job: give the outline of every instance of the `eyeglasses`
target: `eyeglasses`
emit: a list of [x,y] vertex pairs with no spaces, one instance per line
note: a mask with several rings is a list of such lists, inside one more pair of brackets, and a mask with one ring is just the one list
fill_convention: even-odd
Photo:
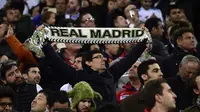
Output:
[[8,107],[6,106],[12,107],[12,103],[8,103],[2,102],[0,103],[0,107],[4,108]]
[[79,60],[75,60],[73,64],[77,63],[81,63],[83,61]]
[[98,55],[92,58],[93,59],[103,59],[105,57],[102,55]]
[[87,21],[94,21],[94,18],[91,17],[83,21],[81,22],[84,23]]

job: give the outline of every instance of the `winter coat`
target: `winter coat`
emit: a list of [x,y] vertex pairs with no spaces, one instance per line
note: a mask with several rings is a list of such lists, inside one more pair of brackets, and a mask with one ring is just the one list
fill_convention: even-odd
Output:
[[175,47],[173,54],[162,62],[161,67],[161,69],[164,75],[163,76],[164,78],[168,78],[176,75],[178,72],[179,65],[183,57],[190,54],[193,55],[195,55],[195,52],[184,52],[181,48],[177,47]]
[[94,90],[94,91],[98,92],[102,95],[103,99],[104,100],[100,102],[96,102],[97,106],[104,103],[111,102],[116,102],[115,84],[118,80],[136,61],[140,56],[143,52],[146,47],[147,46],[143,43],[140,43],[135,47],[122,59],[118,62],[114,64],[105,70],[104,72],[100,73],[97,72],[92,70],[93,71],[86,69],[83,65],[83,70],[76,71],[75,69],[66,63],[56,54],[54,50],[51,46],[50,44],[43,46],[43,51],[45,55],[49,60],[52,64],[53,69],[56,69],[61,75],[56,77],[60,77],[64,80],[68,81],[71,85],[75,85],[77,82],[81,81],[85,81],[89,83]]
[[171,88],[172,90],[176,95],[177,96],[176,101],[176,106],[178,110],[183,110],[188,107],[192,105],[193,101],[193,91],[190,86],[189,83],[190,82],[184,82],[179,75],[176,75],[176,76],[168,78],[167,81],[167,82]]

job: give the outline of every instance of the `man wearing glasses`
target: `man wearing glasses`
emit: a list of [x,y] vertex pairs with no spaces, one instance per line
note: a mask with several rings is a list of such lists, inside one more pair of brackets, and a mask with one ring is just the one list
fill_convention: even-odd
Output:
[[57,77],[62,77],[62,79],[68,83],[69,83],[74,86],[77,83],[81,81],[85,81],[89,83],[95,91],[99,92],[102,96],[103,97],[103,101],[96,101],[97,107],[101,105],[102,104],[110,102],[117,102],[116,97],[115,85],[119,78],[133,65],[143,52],[146,47],[146,43],[145,42],[137,44],[135,47],[133,47],[131,51],[122,59],[108,68],[105,67],[106,59],[103,55],[101,51],[95,50],[90,51],[84,54],[82,58],[82,64],[83,70],[77,70],[66,63],[56,54],[54,50],[49,43],[45,42],[43,46],[43,52],[51,64],[52,62],[52,69],[57,70],[61,75]]
[[93,16],[89,13],[82,13],[80,16],[79,25],[82,27],[96,27],[95,20]]
[[7,86],[0,86],[0,112],[13,112],[13,108],[12,108],[15,96],[13,89]]

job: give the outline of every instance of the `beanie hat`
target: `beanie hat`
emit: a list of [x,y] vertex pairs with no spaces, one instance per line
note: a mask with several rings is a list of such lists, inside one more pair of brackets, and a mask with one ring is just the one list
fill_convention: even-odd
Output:
[[94,99],[97,99],[102,100],[102,96],[97,92],[95,92],[87,82],[83,81],[82,81],[78,83],[73,87],[73,89],[68,92],[67,91],[68,97],[72,98],[72,109],[75,109],[79,102],[84,99],[91,99],[93,104],[92,107],[91,111],[94,111],[96,109],[96,105],[94,101]]

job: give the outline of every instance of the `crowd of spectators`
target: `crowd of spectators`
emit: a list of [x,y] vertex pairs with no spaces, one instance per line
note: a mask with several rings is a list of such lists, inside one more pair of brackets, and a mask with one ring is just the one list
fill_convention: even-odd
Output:
[[[0,5],[0,112],[200,112],[200,47],[198,43],[200,40],[200,26],[198,13],[200,6],[198,0],[95,0],[1,0]],[[28,40],[33,34],[35,30],[42,30],[46,26],[68,27],[73,28],[77,27],[90,28],[98,27],[105,28],[147,28],[152,38],[152,43],[149,43],[145,38],[142,42],[125,44],[82,44],[50,42],[46,40],[42,45],[42,48],[38,50],[31,50],[28,46]]]

